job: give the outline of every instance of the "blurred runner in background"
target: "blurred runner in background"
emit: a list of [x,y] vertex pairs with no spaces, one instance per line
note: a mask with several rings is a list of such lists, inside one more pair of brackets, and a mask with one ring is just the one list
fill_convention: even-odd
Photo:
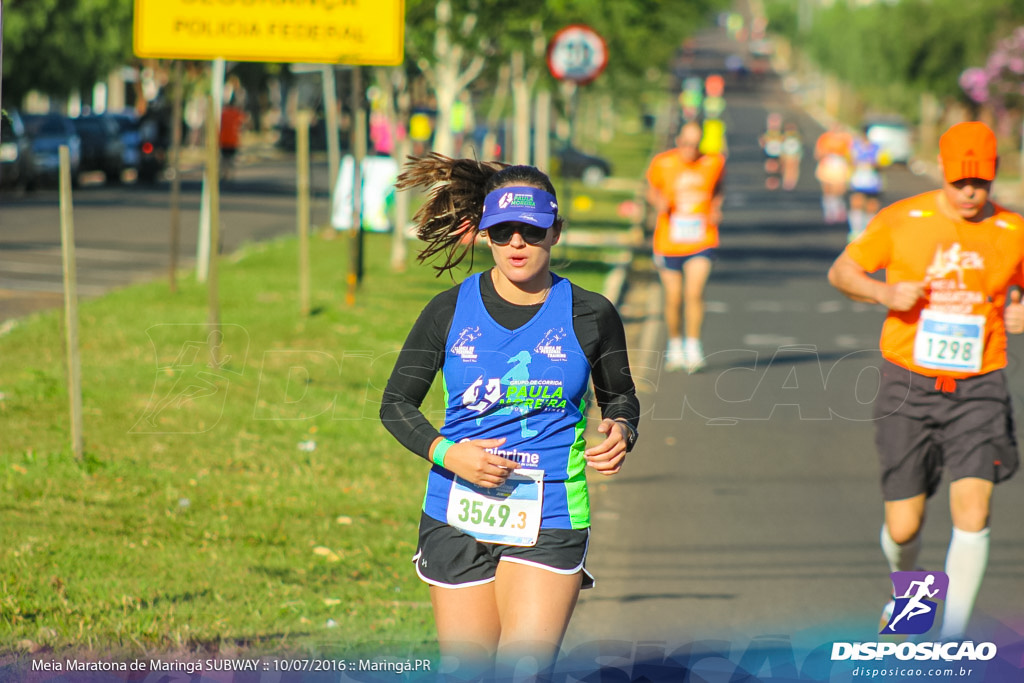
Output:
[[[665,316],[668,335],[666,370],[684,369],[692,373],[703,367],[705,362],[700,336],[704,313],[704,290],[719,242],[718,227],[721,220],[722,192],[725,158],[722,154],[704,154],[700,152],[702,129],[697,122],[688,122],[682,126],[676,140],[676,148],[655,155],[646,173],[648,183],[647,200],[658,213],[654,237],[654,258],[665,293]],[[685,325],[681,313],[685,313]]]
[[849,156],[852,140],[850,134],[837,122],[817,139],[815,150],[815,158],[817,162],[816,177],[821,185],[823,214],[826,224],[841,223],[846,221],[845,195],[850,176]]
[[880,205],[880,195],[882,188],[882,180],[880,172],[880,146],[868,139],[865,132],[861,132],[853,139],[851,147],[851,158],[853,169],[850,179],[850,205],[848,217],[849,229],[848,241],[852,241],[865,230],[871,218],[878,212]]
[[766,129],[759,139],[759,143],[763,151],[764,157],[765,187],[770,190],[776,190],[780,187],[781,164],[781,158],[784,135],[782,128],[782,116],[775,111],[767,115]]
[[782,170],[782,188],[791,192],[795,188],[799,180],[800,170],[803,154],[803,143],[797,125],[790,121],[785,126],[780,159]]

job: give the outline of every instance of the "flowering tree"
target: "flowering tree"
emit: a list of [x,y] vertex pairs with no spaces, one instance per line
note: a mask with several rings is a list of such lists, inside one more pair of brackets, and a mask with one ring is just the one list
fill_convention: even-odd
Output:
[[1024,100],[1024,26],[1019,26],[1010,35],[998,42],[994,50],[990,53],[985,66],[968,68],[961,74],[959,82],[962,89],[977,104],[990,104],[1000,112],[1021,104]]

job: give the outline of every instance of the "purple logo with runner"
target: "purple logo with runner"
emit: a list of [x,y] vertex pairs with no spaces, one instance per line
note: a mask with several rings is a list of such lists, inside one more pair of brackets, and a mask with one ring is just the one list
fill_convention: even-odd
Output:
[[934,622],[937,609],[936,600],[945,600],[948,587],[948,577],[944,572],[911,571],[890,573],[893,586],[894,607],[888,621],[879,634],[921,635],[930,630]]

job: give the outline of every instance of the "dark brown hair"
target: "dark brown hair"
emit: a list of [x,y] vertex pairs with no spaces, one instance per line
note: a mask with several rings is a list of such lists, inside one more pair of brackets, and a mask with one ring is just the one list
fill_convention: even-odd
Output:
[[[480,223],[485,196],[494,189],[515,185],[535,187],[556,195],[549,177],[535,167],[523,165],[509,165],[499,162],[484,162],[471,159],[453,159],[433,152],[422,157],[411,157],[396,182],[396,189],[402,190],[418,187],[428,189],[427,200],[413,218],[416,236],[427,243],[419,253],[418,260],[423,263],[439,253],[444,253],[443,262],[433,265],[438,275],[457,266],[469,255],[471,268],[475,233]],[[562,225],[560,216],[556,225]]]

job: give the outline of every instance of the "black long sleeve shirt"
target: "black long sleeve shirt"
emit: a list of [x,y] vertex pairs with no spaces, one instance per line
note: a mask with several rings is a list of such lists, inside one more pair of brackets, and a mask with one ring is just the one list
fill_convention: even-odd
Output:
[[[397,440],[408,449],[428,460],[430,447],[440,433],[419,410],[446,355],[446,343],[454,315],[460,284],[439,294],[426,305],[409,334],[385,388],[380,413],[381,422]],[[639,420],[639,405],[628,363],[625,334],[621,320],[614,306],[602,296],[572,284],[572,311],[574,331],[590,365],[595,397],[604,418],[626,420],[636,430]],[[490,277],[479,278],[482,299],[486,310],[497,323],[510,330],[521,328],[538,312],[543,304],[518,305],[505,301],[495,290]]]

